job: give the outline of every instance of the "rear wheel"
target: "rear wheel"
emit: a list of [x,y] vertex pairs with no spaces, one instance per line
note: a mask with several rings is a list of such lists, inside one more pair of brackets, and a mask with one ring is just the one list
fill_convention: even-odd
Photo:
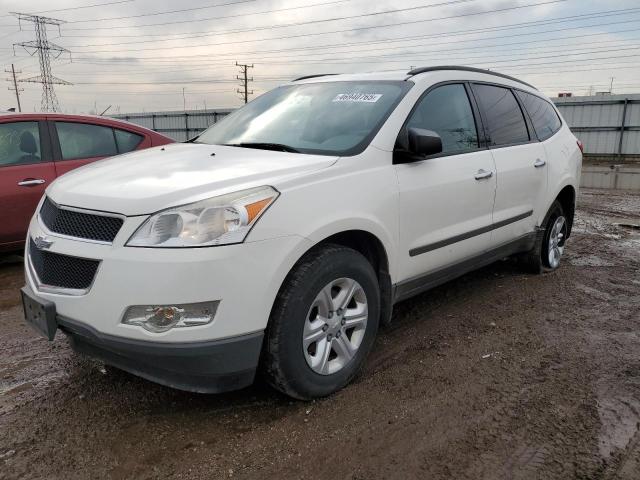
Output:
[[379,323],[380,297],[376,274],[371,265],[364,256],[352,249],[336,245],[326,245],[312,250],[301,259],[284,282],[273,309],[268,329],[263,361],[263,368],[267,381],[278,390],[295,398],[307,399],[329,395],[346,385],[360,369],[373,344]]
[[568,231],[568,223],[561,205],[557,200],[552,205],[545,218],[541,227],[542,231],[537,237],[534,248],[529,252],[521,256],[528,270],[534,273],[540,273],[557,269],[559,267],[561,259],[563,253]]

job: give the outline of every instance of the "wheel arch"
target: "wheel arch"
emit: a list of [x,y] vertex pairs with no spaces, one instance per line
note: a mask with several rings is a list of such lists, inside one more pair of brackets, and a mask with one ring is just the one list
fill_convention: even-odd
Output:
[[567,238],[570,236],[575,215],[575,211],[577,191],[577,187],[570,181],[567,181],[560,184],[555,191],[554,194],[549,196],[550,200],[545,204],[545,208],[541,212],[540,218],[538,220],[538,226],[542,224],[543,220],[546,216],[554,202],[558,201],[561,205],[566,216],[568,224],[567,234]]
[[567,227],[567,238],[570,236],[573,224],[575,214],[576,196],[576,189],[571,185],[565,185],[560,191],[556,197],[556,199],[561,205],[564,213],[567,219],[568,226]]
[[[389,250],[379,236],[366,229],[353,228],[355,229],[342,230],[317,236],[312,245],[303,252],[293,264],[287,274],[288,275],[309,252],[323,245],[339,245],[351,248],[364,256],[373,267],[379,282],[381,303],[380,308],[380,321],[384,324],[388,324],[391,318],[393,302],[393,284],[390,272],[390,265]],[[286,275],[279,287],[278,296],[286,280]],[[277,298],[274,298],[274,306]]]

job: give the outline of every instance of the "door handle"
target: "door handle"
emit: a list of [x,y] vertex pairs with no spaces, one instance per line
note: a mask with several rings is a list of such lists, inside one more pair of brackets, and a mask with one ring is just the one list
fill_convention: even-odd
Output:
[[19,187],[20,186],[27,186],[29,187],[39,185],[46,183],[47,182],[43,179],[38,179],[28,178],[18,182]]
[[534,162],[534,167],[537,168],[538,168],[542,167],[546,165],[546,161],[540,159],[536,159],[535,164]]
[[492,171],[486,171],[483,169],[481,169],[476,173],[474,178],[477,180],[480,180],[492,177],[493,173]]

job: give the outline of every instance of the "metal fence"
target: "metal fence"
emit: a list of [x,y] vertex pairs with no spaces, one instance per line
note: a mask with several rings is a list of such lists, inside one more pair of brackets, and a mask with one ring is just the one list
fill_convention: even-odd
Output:
[[135,113],[114,115],[112,117],[127,121],[153,130],[163,134],[177,141],[185,141],[195,136],[233,111],[233,109],[208,109],[206,110],[174,111]]
[[584,143],[586,160],[622,163],[640,161],[640,94],[632,95],[612,95],[598,96],[553,98],[555,103],[574,134]]
[[584,144],[585,152],[581,183],[582,187],[640,190],[640,93],[631,95],[603,95],[583,97],[565,97],[552,99],[573,132]]

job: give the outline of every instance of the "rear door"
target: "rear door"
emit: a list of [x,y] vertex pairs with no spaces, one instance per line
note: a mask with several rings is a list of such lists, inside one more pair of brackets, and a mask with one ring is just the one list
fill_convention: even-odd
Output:
[[50,126],[56,170],[58,176],[83,165],[108,157],[138,149],[146,148],[151,146],[151,140],[147,135],[117,127],[113,127],[107,123],[95,123],[56,119],[50,122]]
[[414,127],[434,131],[442,138],[443,152],[420,161],[395,165],[399,186],[400,237],[402,270],[404,279],[420,276],[480,254],[488,249],[490,237],[489,227],[492,223],[492,212],[496,187],[495,168],[491,152],[483,147],[479,132],[477,113],[467,85],[463,82],[435,85],[418,101],[399,135],[397,149],[406,149],[408,127]]
[[0,124],[0,248],[5,249],[15,246],[19,247],[24,241],[29,222],[46,187],[55,179],[56,173],[52,159],[47,127],[45,121],[29,120],[27,121],[7,121]]
[[94,161],[118,154],[115,136],[112,127],[76,121],[55,120],[50,123],[51,134],[53,142],[56,171],[58,176],[76,168]]
[[493,216],[494,229],[491,238],[491,245],[495,247],[516,239],[535,230],[535,220],[534,211],[537,212],[544,200],[547,185],[546,168],[546,153],[542,144],[538,141],[528,118],[512,89],[497,85],[475,83],[472,88],[479,104],[488,145],[495,162],[497,177],[497,186]]

